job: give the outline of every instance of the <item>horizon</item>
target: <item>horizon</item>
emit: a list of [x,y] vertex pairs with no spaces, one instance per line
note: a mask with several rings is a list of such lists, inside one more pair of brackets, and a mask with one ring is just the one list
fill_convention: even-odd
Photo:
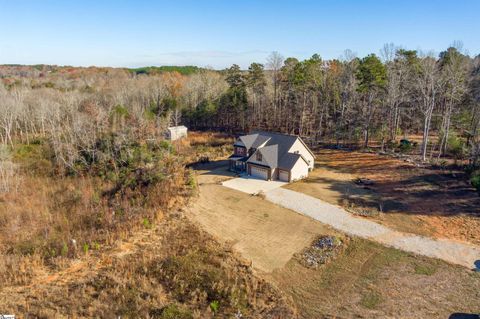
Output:
[[286,57],[308,58],[317,52],[324,60],[339,59],[347,48],[360,57],[373,53],[378,55],[384,43],[394,43],[397,47],[428,52],[433,50],[437,56],[455,41],[461,41],[466,54],[473,56],[480,54],[480,37],[476,31],[477,26],[476,13],[480,11],[480,2],[465,0],[453,3],[446,1],[427,1],[419,3],[412,0],[395,3],[379,0],[375,0],[358,3],[352,0],[338,2],[328,1],[317,2],[304,0],[293,3],[267,1],[260,3],[251,0],[240,3],[225,3],[218,0],[201,3],[190,0],[175,4],[166,2],[156,3],[149,1],[126,1],[119,4],[112,1],[68,3],[52,0],[41,3],[30,0],[19,2],[0,1],[0,64],[36,65],[40,64],[57,66],[135,68],[153,66],[194,66],[219,70],[237,64],[245,70],[251,62],[265,63],[267,56],[274,50]]

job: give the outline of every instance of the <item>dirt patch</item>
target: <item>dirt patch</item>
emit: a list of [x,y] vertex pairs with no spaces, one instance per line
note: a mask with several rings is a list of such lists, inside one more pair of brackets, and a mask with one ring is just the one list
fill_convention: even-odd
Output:
[[[470,186],[463,172],[426,169],[401,160],[375,154],[334,150],[322,150],[317,153],[316,168],[306,180],[290,184],[286,188],[304,193],[343,207],[359,215],[374,219],[385,225],[397,230],[421,235],[460,240],[480,245],[480,198]],[[354,182],[358,178],[374,181],[369,185],[359,185]]]
[[259,196],[254,196],[227,188],[218,184],[223,180],[228,179],[231,174],[227,172],[225,166],[217,166],[210,164],[217,168],[213,170],[197,170],[200,188],[199,195],[191,209],[191,217],[208,231],[220,239],[228,242],[246,258],[252,261],[252,266],[258,270],[265,272],[270,272],[275,269],[283,267],[291,258],[295,254],[310,244],[313,239],[319,234],[328,232],[327,227],[311,219],[275,205],[263,199]]

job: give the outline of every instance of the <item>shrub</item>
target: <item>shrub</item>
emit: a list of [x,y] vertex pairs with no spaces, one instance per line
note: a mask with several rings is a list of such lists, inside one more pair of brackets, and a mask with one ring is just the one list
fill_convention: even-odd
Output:
[[400,139],[400,143],[398,147],[400,152],[403,153],[407,153],[411,151],[413,147],[413,143],[410,141],[405,139],[402,139],[401,141]]
[[219,307],[219,302],[216,300],[215,300],[211,302],[210,305],[209,304],[211,310],[215,313],[218,311]]
[[475,171],[471,176],[471,180],[470,178],[471,184],[475,189],[476,189],[480,196],[480,170],[477,170],[479,171]]
[[448,142],[448,147],[447,152],[453,156],[456,160],[459,159],[463,158],[465,150],[465,143],[454,133],[453,133],[449,135]]

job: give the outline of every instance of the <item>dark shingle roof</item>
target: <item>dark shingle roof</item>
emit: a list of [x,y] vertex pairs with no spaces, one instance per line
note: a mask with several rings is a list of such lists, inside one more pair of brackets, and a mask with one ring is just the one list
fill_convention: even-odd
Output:
[[259,134],[258,135],[254,142],[252,146],[253,148],[257,148],[269,140],[271,138],[266,136]]
[[247,149],[253,148],[257,148],[266,142],[264,147],[258,148],[267,163],[272,168],[280,167],[288,170],[292,168],[300,157],[304,158],[300,154],[288,153],[289,150],[299,138],[299,136],[277,133],[259,131],[249,135],[241,136],[240,139],[245,145]]
[[282,134],[278,133],[264,132],[256,132],[255,134],[269,138],[267,145],[272,145],[277,144],[279,147],[279,153],[283,153],[288,151],[298,138],[297,136]]
[[301,156],[299,154],[291,153],[285,153],[280,159],[278,165],[279,168],[288,170],[292,169],[295,164]]
[[278,156],[279,158],[278,149],[278,145],[271,145],[260,148],[258,151],[263,155],[264,161],[268,163],[268,165],[272,168],[276,168],[278,165]]
[[243,143],[247,149],[247,150],[251,148],[258,136],[258,134],[248,134],[250,135],[239,136],[240,139]]

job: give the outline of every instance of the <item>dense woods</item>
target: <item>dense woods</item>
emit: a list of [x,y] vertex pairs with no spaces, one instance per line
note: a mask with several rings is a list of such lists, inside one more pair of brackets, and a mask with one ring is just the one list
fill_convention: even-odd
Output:
[[[265,64],[253,63],[244,71],[236,64],[222,71],[217,71],[192,67],[171,67],[131,69],[58,67],[54,66],[1,66],[2,84],[0,88],[0,138],[3,145],[13,145],[15,140],[29,144],[43,137],[51,145],[56,169],[65,173],[75,173],[99,156],[99,140],[108,135],[124,141],[133,141],[161,138],[167,126],[182,123],[193,129],[226,131],[236,133],[259,129],[298,134],[310,143],[353,144],[366,148],[372,147],[418,154],[420,160],[438,162],[446,158],[467,160],[472,168],[478,166],[480,150],[480,56],[473,58],[465,53],[458,42],[437,55],[399,48],[387,43],[377,55],[373,53],[360,59],[347,49],[341,59],[324,60],[317,54],[303,61],[292,57],[286,58],[275,52],[270,55]],[[2,176],[10,176],[14,166],[3,164]],[[2,158],[8,158],[8,150],[4,149]]]
[[472,58],[462,52],[460,45],[453,46],[437,55],[398,48],[389,43],[381,51],[380,56],[371,54],[363,58],[356,58],[350,51],[346,51],[343,59],[324,61],[317,54],[303,61],[292,58],[283,59],[278,53],[271,54],[265,66],[254,62],[246,72],[235,65],[224,71],[228,89],[216,100],[208,100],[196,105],[185,105],[186,120],[190,126],[201,128],[220,128],[235,131],[255,129],[273,130],[300,135],[312,142],[332,142],[337,144],[357,142],[364,147],[369,147],[372,139],[383,148],[393,148],[399,140],[417,134],[422,136],[419,151],[423,160],[446,156],[469,156],[473,164],[478,162],[479,90],[479,67],[480,57]]

